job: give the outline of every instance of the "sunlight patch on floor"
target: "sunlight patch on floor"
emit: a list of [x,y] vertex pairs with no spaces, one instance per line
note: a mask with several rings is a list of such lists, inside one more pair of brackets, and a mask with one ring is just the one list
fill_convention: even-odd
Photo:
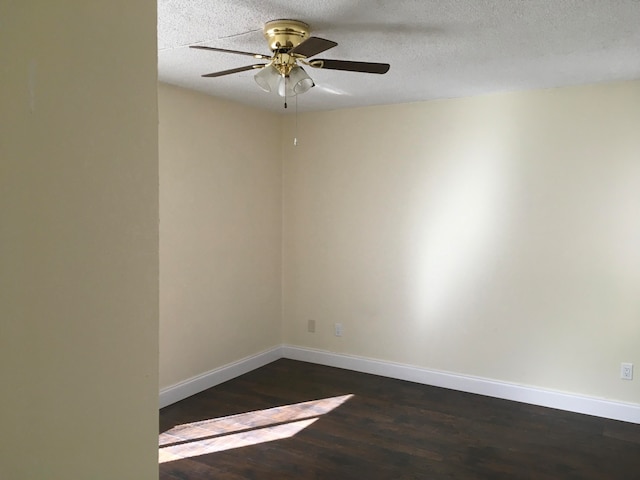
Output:
[[354,396],[350,394],[277,407],[180,425],[159,435],[159,463],[167,462],[271,441],[289,438],[311,425],[321,416],[330,412]]

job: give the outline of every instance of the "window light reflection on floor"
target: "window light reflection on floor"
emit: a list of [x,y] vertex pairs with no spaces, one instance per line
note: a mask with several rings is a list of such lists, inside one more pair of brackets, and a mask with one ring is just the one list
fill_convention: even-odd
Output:
[[159,463],[167,462],[261,443],[290,438],[315,422],[321,416],[330,412],[350,399],[353,395],[349,394],[316,400],[212,419],[177,426],[159,435]]

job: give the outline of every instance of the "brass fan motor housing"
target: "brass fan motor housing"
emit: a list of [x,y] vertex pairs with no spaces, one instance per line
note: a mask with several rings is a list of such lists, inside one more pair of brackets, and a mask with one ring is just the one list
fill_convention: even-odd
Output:
[[264,26],[263,33],[269,44],[269,48],[274,52],[280,52],[283,50],[287,51],[297,46],[309,37],[310,33],[310,26],[302,21],[282,19],[280,20],[274,20],[267,22]]

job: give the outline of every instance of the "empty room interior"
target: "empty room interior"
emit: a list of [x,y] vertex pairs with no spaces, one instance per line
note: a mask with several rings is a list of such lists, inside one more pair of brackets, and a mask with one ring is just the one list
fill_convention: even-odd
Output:
[[[1,6],[0,41],[16,46],[4,54],[0,142],[2,158],[2,374],[8,387],[2,403],[7,416],[0,462],[1,478],[159,478],[216,478],[633,478],[640,470],[640,181],[640,3],[633,1],[346,2],[158,1],[88,5]],[[286,28],[302,28],[298,58],[269,45],[266,21],[296,19]],[[283,82],[304,63],[314,88],[262,91],[258,75],[276,67]],[[337,63],[312,60],[316,53]]]

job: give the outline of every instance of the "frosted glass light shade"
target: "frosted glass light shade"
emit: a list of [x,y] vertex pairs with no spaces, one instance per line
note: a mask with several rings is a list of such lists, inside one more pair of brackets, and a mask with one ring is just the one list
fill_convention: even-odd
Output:
[[278,88],[278,94],[282,97],[292,97],[296,95],[292,87],[292,84],[289,77],[281,77],[279,81]]
[[266,92],[270,92],[276,90],[282,77],[275,67],[272,65],[268,65],[261,69],[254,77],[255,80],[259,87]]
[[291,70],[289,77],[289,81],[292,86],[292,90],[297,94],[301,94],[306,92],[315,85],[313,81],[302,67],[296,66]]

